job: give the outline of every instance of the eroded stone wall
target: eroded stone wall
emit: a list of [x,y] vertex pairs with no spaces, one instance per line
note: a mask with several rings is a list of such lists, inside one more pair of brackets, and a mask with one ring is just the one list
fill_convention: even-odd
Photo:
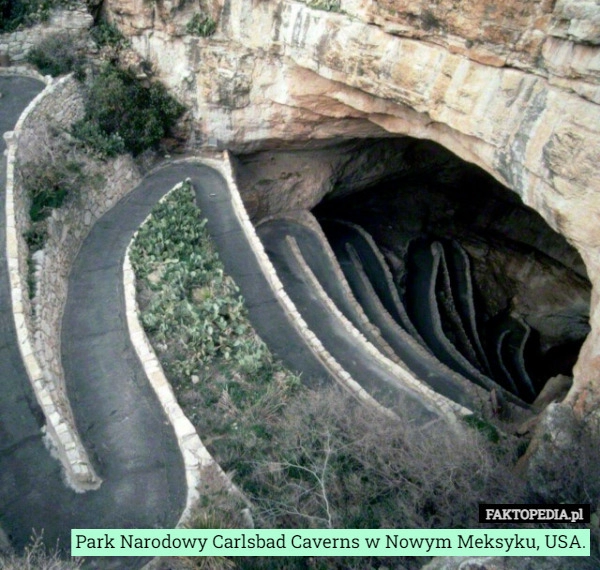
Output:
[[[35,333],[36,349],[44,367],[53,378],[61,379],[63,375],[60,359],[60,331],[62,315],[67,292],[67,282],[71,266],[82,242],[96,220],[141,180],[141,176],[132,159],[126,155],[100,164],[88,159],[85,168],[89,178],[95,183],[82,187],[77,196],[63,207],[52,212],[47,223],[47,239],[43,250],[34,255],[36,293],[32,308],[33,326]],[[71,124],[83,116],[83,94],[77,81],[72,78],[60,81],[60,87],[50,96],[46,96],[24,124],[20,138],[18,161],[19,168],[43,155],[46,140],[42,134],[49,128],[68,129]],[[28,227],[28,198],[22,191],[18,193],[23,211],[20,217],[23,229]],[[60,379],[57,384],[63,389]]]

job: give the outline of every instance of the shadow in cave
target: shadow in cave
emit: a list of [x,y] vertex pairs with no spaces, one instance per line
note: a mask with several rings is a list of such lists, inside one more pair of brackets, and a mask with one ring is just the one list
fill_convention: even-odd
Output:
[[451,369],[489,390],[498,389],[525,403],[532,404],[548,380],[558,375],[570,376],[580,347],[589,331],[589,299],[591,288],[583,262],[576,251],[562,236],[551,229],[538,213],[524,205],[519,197],[475,165],[467,163],[434,142],[404,138],[386,141],[363,141],[364,153],[375,156],[380,147],[383,164],[345,164],[331,190],[313,210],[329,239],[337,241],[336,248],[347,256],[351,243],[341,244],[333,224],[340,222],[354,224],[370,236],[390,271],[400,300],[421,341],[432,354]]

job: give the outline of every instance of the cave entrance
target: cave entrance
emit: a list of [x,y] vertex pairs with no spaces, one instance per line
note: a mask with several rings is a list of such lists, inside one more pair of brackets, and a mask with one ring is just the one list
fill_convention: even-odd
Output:
[[[470,364],[528,403],[532,403],[548,380],[560,375],[570,378],[579,350],[589,331],[589,302],[591,287],[581,258],[562,236],[551,229],[538,213],[525,205],[518,196],[481,169],[462,160],[445,148],[430,141],[402,139],[398,141],[373,141],[364,144],[367,154],[381,146],[390,167],[370,183],[368,173],[348,168],[313,211],[319,221],[338,220],[354,223],[371,236],[388,265],[408,315],[429,348],[436,340],[423,330],[421,310],[424,283],[418,273],[427,272],[432,249],[439,259],[436,278],[437,308],[443,331],[449,341]],[[462,313],[461,303],[472,303],[477,330],[475,339]],[[558,383],[565,389],[569,381],[563,377]]]
[[359,252],[370,242],[390,273],[401,308],[386,306],[387,311],[403,313],[395,316],[399,323],[449,368],[489,389],[498,385],[524,403],[532,404],[552,377],[552,399],[569,389],[574,364],[589,330],[589,309],[591,286],[579,253],[559,234],[553,231],[537,212],[523,204],[520,197],[477,166],[466,162],[445,148],[430,141],[406,137],[398,138],[324,142],[307,150],[271,151],[238,157],[242,184],[240,188],[254,220],[299,209],[311,210],[323,228],[343,268],[373,274],[379,270]]

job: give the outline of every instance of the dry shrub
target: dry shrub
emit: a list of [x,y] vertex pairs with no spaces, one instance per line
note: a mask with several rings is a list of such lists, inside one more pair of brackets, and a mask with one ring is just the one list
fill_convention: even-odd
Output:
[[42,535],[33,534],[29,544],[21,554],[14,552],[0,553],[0,570],[75,570],[81,568],[83,560],[73,559],[68,560],[62,559],[60,553],[57,549],[50,551],[45,548]]
[[469,528],[478,526],[478,502],[518,503],[524,498],[524,484],[509,470],[512,463],[509,446],[502,442],[493,444],[476,431],[466,427],[461,438],[442,424],[420,431],[405,420],[385,417],[336,390],[319,392],[307,392],[288,406],[278,427],[278,436],[273,449],[272,460],[254,469],[254,487],[261,492],[252,498],[260,507],[261,525],[268,527],[406,528]]

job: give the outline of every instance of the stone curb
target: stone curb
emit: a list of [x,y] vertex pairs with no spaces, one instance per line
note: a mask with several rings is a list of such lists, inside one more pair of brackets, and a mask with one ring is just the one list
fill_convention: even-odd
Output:
[[403,364],[389,345],[382,336],[379,328],[372,323],[364,312],[362,307],[355,298],[355,297],[320,225],[314,216],[309,211],[294,211],[296,212],[285,213],[276,217],[289,219],[310,228],[318,237],[323,247],[323,253],[327,256],[331,263],[337,280],[344,291],[345,297],[352,306],[358,316],[361,323],[376,339],[381,351],[389,359],[402,367]]
[[50,76],[44,76],[34,69],[28,66],[20,65],[21,66],[0,67],[0,76],[23,76],[32,78],[40,81],[47,84],[51,83],[54,79]]
[[365,402],[388,415],[395,415],[393,412],[382,406],[366,392],[325,348],[317,337],[310,329],[287,294],[279,278],[273,265],[268,257],[244,206],[234,177],[232,165],[228,151],[225,151],[225,158],[227,166],[227,174],[223,171],[230,188],[233,207],[248,241],[267,280],[275,297],[287,315],[292,325],[303,339],[310,350],[322,363],[341,387],[357,398]]
[[[480,372],[460,353],[449,339],[443,329],[441,315],[433,284],[428,293],[429,301],[431,305],[435,310],[432,314],[434,333],[437,339],[456,362],[460,363],[471,375],[479,380],[483,385],[491,390],[496,386],[495,382]],[[430,245],[433,264],[433,274],[432,283],[435,283],[436,277],[442,268],[444,252],[440,243]]]
[[[136,279],[130,260],[130,250],[140,229],[134,233],[126,250],[123,265],[123,283],[127,325],[131,342],[149,381],[169,421],[173,427],[183,459],[186,473],[187,493],[186,505],[178,523],[178,527],[189,520],[200,497],[200,486],[204,478],[204,473],[207,467],[215,469],[224,489],[239,496],[248,504],[247,500],[211,455],[202,442],[196,430],[179,405],[171,385],[165,375],[158,358],[139,320],[139,309],[136,297]],[[166,200],[171,193],[183,185],[179,183],[163,196],[159,202]],[[151,217],[150,213],[139,227],[142,228]]]
[[[28,314],[23,303],[27,297],[25,276],[28,268],[21,266],[19,253],[23,243],[19,238],[14,206],[15,174],[16,158],[20,132],[27,117],[45,97],[50,96],[63,82],[69,80],[68,76],[57,81],[47,77],[42,80],[48,85],[27,107],[21,115],[13,131],[4,134],[7,145],[6,214],[7,236],[6,251],[11,289],[11,295],[16,332],[20,350],[24,365],[38,402],[44,413],[46,420],[45,428],[54,449],[65,470],[67,482],[75,491],[82,492],[98,488],[102,482],[95,472],[85,449],[76,430],[72,412],[68,400],[60,395],[45,377],[35,352]],[[40,75],[28,70],[27,75],[40,80]]]
[[[482,388],[458,374],[436,358],[396,322],[387,311],[381,302],[377,294],[373,289],[360,261],[356,252],[352,248],[350,255],[356,270],[360,272],[370,288],[370,295],[373,301],[379,305],[380,311],[388,326],[396,331],[397,336],[405,343],[410,345],[413,351],[422,359],[430,361],[435,361],[437,367],[448,377],[458,382],[467,393],[470,394],[474,402],[478,402],[481,406],[489,397],[489,393]],[[474,412],[478,407],[474,406]]]
[[363,334],[353,326],[339,310],[324,290],[305,260],[294,237],[288,236],[287,240],[291,250],[303,272],[310,282],[315,292],[327,306],[329,311],[337,317],[343,324],[344,330],[348,332],[355,340],[360,345],[393,376],[401,381],[404,385],[418,394],[440,410],[441,414],[452,424],[456,423],[457,415],[468,415],[471,411],[437,393],[421,382],[408,370],[387,358],[371,343],[367,340]]
[[378,260],[385,275],[389,290],[400,316],[406,320],[407,330],[411,336],[424,347],[427,346],[416,329],[412,324],[406,313],[404,306],[399,296],[392,274],[389,269],[387,262],[373,238],[364,228],[351,222],[343,220],[335,220],[336,222],[344,224],[358,232],[369,245],[373,253]]

